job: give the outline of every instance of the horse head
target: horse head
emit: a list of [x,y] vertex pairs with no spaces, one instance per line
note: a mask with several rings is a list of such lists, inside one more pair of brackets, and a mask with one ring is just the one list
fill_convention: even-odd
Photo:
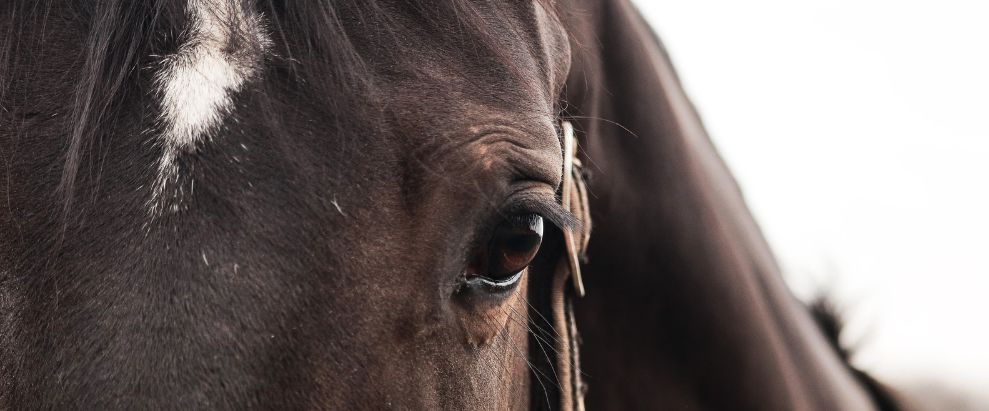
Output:
[[[659,42],[627,0],[443,0],[333,2],[257,0],[126,1],[8,0],[0,8],[0,199],[0,408],[167,409],[215,408],[581,409],[586,388],[589,405],[620,408],[867,409],[874,404],[788,290],[733,181],[709,141]],[[592,216],[596,233],[588,243]]]

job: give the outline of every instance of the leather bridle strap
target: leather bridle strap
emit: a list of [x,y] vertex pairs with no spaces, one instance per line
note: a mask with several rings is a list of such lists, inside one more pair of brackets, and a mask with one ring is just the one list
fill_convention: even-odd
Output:
[[591,223],[587,193],[582,171],[582,164],[576,156],[576,142],[572,123],[562,122],[564,161],[563,179],[561,191],[562,207],[581,221],[579,228],[562,230],[565,251],[555,267],[550,301],[554,325],[558,333],[557,344],[556,372],[560,388],[560,410],[583,410],[584,387],[580,375],[577,331],[571,301],[571,295],[583,296],[585,292],[581,272],[580,259],[585,254],[590,235]]

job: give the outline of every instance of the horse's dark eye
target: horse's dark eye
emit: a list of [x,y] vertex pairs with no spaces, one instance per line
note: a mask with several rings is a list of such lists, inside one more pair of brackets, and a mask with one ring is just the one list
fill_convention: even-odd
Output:
[[539,250],[543,234],[543,220],[540,216],[532,214],[514,216],[510,218],[496,229],[489,246],[488,276],[495,279],[509,277],[521,271],[528,266]]
[[513,286],[521,278],[521,273],[531,262],[539,250],[543,234],[543,220],[541,216],[534,214],[521,214],[509,217],[496,227],[486,249],[481,251],[479,256],[472,265],[468,280],[481,283],[489,287],[506,288]]

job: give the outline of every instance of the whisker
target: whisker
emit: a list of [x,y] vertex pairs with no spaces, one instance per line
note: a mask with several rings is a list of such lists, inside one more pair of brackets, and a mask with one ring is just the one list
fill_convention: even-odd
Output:
[[[532,373],[541,387],[546,401],[547,407],[552,409],[552,404],[549,396],[549,392],[542,380],[539,376],[546,377],[553,384],[555,388],[560,389],[560,383],[555,372],[552,378],[548,376],[528,359],[528,354],[521,352],[512,340],[508,339],[509,344],[516,353],[520,355],[526,363],[528,368]],[[513,314],[518,314],[514,307],[509,306],[508,308],[512,311],[506,314],[509,319],[521,324],[521,322],[517,318],[513,318]],[[527,326],[526,328],[527,332],[532,332]],[[507,340],[507,333],[503,333],[506,337]]]
[[545,317],[533,306],[527,301],[525,301],[531,312],[535,312],[538,317],[542,320],[549,329],[549,330],[553,332],[549,332],[544,328],[540,327],[533,319],[529,319],[533,324],[538,327],[540,331],[552,338],[554,342],[558,342],[557,338],[560,334],[555,328],[553,324]]

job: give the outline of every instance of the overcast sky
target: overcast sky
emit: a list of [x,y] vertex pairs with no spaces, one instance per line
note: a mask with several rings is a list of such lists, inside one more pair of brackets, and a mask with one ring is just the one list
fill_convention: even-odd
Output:
[[726,0],[637,0],[640,8],[666,43],[686,87],[714,139],[741,184],[750,205],[779,258],[792,288],[803,298],[823,288],[831,288],[849,313],[848,342],[861,344],[856,362],[888,380],[935,379],[982,392],[989,392],[989,1],[830,0],[824,1],[762,0],[742,2]]

